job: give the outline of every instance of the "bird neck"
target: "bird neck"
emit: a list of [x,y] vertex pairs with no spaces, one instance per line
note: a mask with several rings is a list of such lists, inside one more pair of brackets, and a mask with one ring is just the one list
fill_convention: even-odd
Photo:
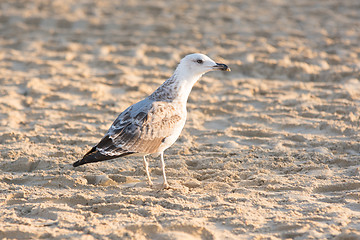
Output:
[[173,75],[160,86],[150,97],[155,100],[167,101],[172,102],[179,102],[186,103],[193,86],[203,74],[197,75],[192,75],[190,76],[182,73],[180,75],[177,68]]

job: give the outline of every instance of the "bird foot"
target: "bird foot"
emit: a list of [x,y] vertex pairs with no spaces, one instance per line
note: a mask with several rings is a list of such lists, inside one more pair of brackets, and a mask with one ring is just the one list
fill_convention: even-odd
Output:
[[162,185],[162,189],[170,189],[171,188],[169,184],[166,182],[165,181]]
[[148,181],[148,185],[151,187],[153,187],[153,183],[150,179],[150,181]]
[[161,184],[156,184],[151,186],[151,188],[155,189],[159,191],[169,189],[171,189],[170,185],[168,183],[165,183]]

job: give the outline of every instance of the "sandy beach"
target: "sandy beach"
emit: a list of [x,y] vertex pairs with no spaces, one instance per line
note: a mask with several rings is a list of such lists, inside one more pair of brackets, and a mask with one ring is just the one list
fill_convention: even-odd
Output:
[[[288,239],[326,239],[349,240],[360,239],[360,2],[352,0],[308,0],[226,1],[149,1],[41,0],[25,1],[17,0],[0,2],[0,239],[155,239],[159,240]],[[73,168],[72,164],[100,140],[119,113],[150,94],[171,75],[182,57],[192,52],[200,52],[231,67],[231,72],[212,72],[205,75],[194,87],[188,101],[188,120],[178,141],[165,152],[166,172],[171,189],[163,190],[149,187],[141,157],[127,157]],[[159,158],[149,158],[150,169],[155,185],[160,185],[163,180]]]

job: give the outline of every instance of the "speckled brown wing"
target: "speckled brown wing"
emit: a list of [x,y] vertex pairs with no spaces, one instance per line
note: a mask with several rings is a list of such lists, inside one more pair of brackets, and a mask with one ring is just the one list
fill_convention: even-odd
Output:
[[78,161],[73,164],[74,167],[82,165],[87,163],[103,161],[119,157],[138,153],[147,154],[157,153],[164,139],[172,135],[174,131],[179,130],[178,127],[184,125],[180,122],[186,120],[181,118],[180,105],[177,109],[173,104],[169,102],[154,101],[147,99],[145,99],[133,105],[120,114],[101,141],[95,146]]
[[[105,146],[98,147],[98,150],[104,154],[106,153],[112,155],[112,154],[128,152],[149,154],[157,152],[163,140],[172,134],[180,121],[182,120],[179,109],[175,108],[173,104],[168,102],[153,101],[147,108],[142,109],[139,111],[133,108],[129,108],[126,112],[120,115],[115,121],[109,130],[108,135],[112,143]],[[132,106],[136,108],[136,105]]]

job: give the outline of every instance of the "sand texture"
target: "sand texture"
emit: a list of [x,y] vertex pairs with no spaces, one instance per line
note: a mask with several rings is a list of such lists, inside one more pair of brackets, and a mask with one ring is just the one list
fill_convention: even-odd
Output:
[[[360,239],[360,2],[353,0],[310,0],[226,1],[196,1],[84,0],[22,1],[0,1],[0,239],[155,239],[160,240],[181,239]],[[231,67],[232,72],[214,72],[206,74],[194,87],[188,102],[188,121],[179,139],[165,154],[167,177],[172,190],[157,190],[162,180],[159,158],[150,158],[150,169],[156,188],[149,188],[141,157],[131,157],[73,168],[71,164],[97,143],[120,112],[148,95],[170,76],[181,58],[192,52],[201,52]]]

